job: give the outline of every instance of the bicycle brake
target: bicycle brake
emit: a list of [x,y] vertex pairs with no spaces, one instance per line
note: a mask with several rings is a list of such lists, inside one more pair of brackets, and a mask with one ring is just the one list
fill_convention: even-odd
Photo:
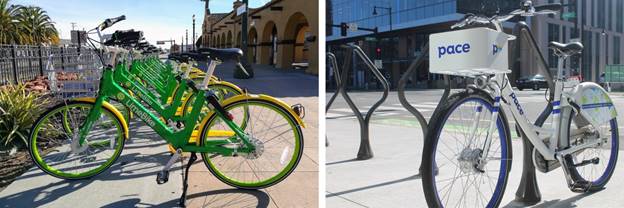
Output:
[[182,151],[181,149],[177,149],[175,153],[169,160],[162,170],[157,173],[157,176],[156,181],[158,185],[163,184],[168,182],[169,175],[169,171],[171,167],[180,157],[182,153]]

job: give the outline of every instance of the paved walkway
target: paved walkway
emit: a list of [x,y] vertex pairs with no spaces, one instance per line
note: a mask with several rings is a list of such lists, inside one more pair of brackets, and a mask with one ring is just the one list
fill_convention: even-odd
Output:
[[304,139],[304,150],[303,157],[296,170],[284,181],[265,190],[255,191],[236,190],[217,180],[207,169],[203,164],[199,163],[191,169],[189,181],[196,181],[189,189],[190,200],[189,207],[308,207],[318,207],[318,147],[318,77],[298,72],[277,70],[265,65],[254,65],[255,78],[244,80],[232,79],[232,64],[225,63],[217,67],[215,74],[222,79],[234,83],[240,87],[248,89],[250,93],[271,95],[278,98],[291,105],[299,103],[305,106],[306,114],[304,121],[307,127],[303,129]]
[[[149,207],[175,207],[181,193],[182,181],[180,163],[176,164],[170,173],[169,182],[163,185],[156,185],[156,174],[170,158],[164,141],[150,129],[139,122],[131,122],[131,138],[118,161],[110,168],[103,173],[91,179],[75,181],[60,180],[46,174],[37,168],[32,168],[0,193],[0,207]],[[231,71],[219,66],[220,77],[246,87],[252,92],[260,92],[272,95],[279,95],[279,98],[290,104],[301,103],[306,107],[307,116],[304,121],[308,127],[303,130],[305,142],[304,156],[294,173],[284,181],[268,189],[253,191],[235,189],[222,183],[210,174],[202,162],[195,164],[191,170],[189,180],[188,207],[318,207],[318,92],[318,77],[310,75],[273,70],[265,66],[256,66],[256,78],[248,80],[231,80]]]
[[[327,136],[331,145],[327,149],[327,181],[326,200],[328,208],[375,207],[427,207],[420,178],[416,177],[420,163],[423,144],[422,133],[414,117],[401,107],[396,96],[396,92],[392,92],[385,103],[380,107],[380,111],[373,116],[370,129],[372,147],[375,157],[369,160],[362,161],[354,160],[360,142],[358,122],[342,98],[338,97],[328,112],[327,127]],[[624,202],[619,188],[624,186],[624,151],[620,151],[618,164],[614,174],[605,190],[591,194],[580,194],[569,191],[561,170],[557,169],[547,174],[537,173],[539,186],[542,194],[542,201],[533,207],[621,207]],[[501,207],[524,207],[514,202],[515,192],[520,182],[522,166],[522,141],[514,136],[512,141],[513,149],[513,164]],[[408,98],[429,119],[441,94],[441,90],[408,91]],[[517,93],[530,119],[534,119],[544,105],[543,91],[526,91]],[[364,106],[360,110],[365,111],[380,95],[379,91],[378,92],[354,93],[350,95],[358,106]],[[624,94],[612,93],[619,113],[618,120],[622,120],[624,116]],[[624,150],[623,145],[620,145],[620,150]]]

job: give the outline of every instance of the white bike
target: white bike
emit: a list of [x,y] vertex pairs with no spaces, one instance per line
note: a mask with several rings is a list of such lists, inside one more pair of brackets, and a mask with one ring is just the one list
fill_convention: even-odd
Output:
[[[557,74],[554,79],[554,98],[548,101],[553,108],[550,116],[551,122],[544,127],[530,123],[523,108],[514,92],[506,74],[481,68],[447,71],[442,73],[468,76],[474,78],[475,84],[463,91],[450,96],[447,102],[432,116],[423,152],[423,188],[429,207],[497,207],[502,200],[511,168],[512,156],[510,127],[506,115],[511,114],[520,132],[525,135],[534,147],[533,158],[536,168],[544,173],[562,167],[568,187],[575,192],[584,192],[600,190],[608,182],[614,171],[618,155],[619,138],[615,107],[605,90],[595,83],[585,82],[569,87],[563,72],[563,64],[566,58],[581,52],[583,48],[582,44],[575,42],[564,44],[552,42],[548,45],[559,58]],[[475,30],[491,30],[486,32],[504,35],[503,43],[515,37],[503,33],[501,27],[502,23],[517,15],[528,16],[554,13],[561,8],[561,4],[555,5],[533,6],[530,1],[525,1],[520,9],[503,16],[486,17],[469,15],[452,27],[459,28],[470,25],[481,24],[488,26],[495,26],[495,30],[482,27]],[[468,41],[439,47],[439,51],[431,50],[430,59],[457,58],[480,52],[477,44]],[[497,53],[502,50],[500,42],[492,44],[485,41],[481,41],[493,50],[487,54],[498,60]],[[506,66],[506,56],[500,61],[488,66]],[[470,39],[478,36],[463,34],[460,38]],[[436,176],[433,170],[436,165],[439,170]],[[449,32],[472,31],[476,28]],[[453,41],[451,37],[444,41]]]

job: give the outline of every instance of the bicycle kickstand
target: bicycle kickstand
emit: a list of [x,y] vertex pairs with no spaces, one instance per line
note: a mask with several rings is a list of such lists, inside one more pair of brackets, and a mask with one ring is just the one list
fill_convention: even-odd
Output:
[[186,195],[188,187],[188,178],[189,174],[188,173],[191,166],[197,159],[196,153],[194,152],[192,152],[187,165],[185,171],[183,175],[183,191],[181,196],[179,200],[179,205],[183,207],[187,206],[186,205],[185,203],[186,199]]

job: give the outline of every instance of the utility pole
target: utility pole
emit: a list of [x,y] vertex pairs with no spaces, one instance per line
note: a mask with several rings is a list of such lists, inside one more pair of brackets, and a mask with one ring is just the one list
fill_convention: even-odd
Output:
[[248,62],[248,32],[247,34],[248,28],[249,3],[248,5],[249,0],[243,0],[243,4],[240,6],[244,7],[245,11],[241,14],[240,14],[242,19],[241,38],[241,45],[244,56],[242,58],[241,63],[243,67],[244,67],[248,74],[247,75],[243,73],[241,69],[240,70],[238,66],[234,73],[234,77],[237,78],[242,79],[246,79],[253,78],[254,75],[252,67]]
[[193,50],[195,50],[195,40],[196,42],[195,35],[195,14],[193,14],[192,17],[192,43],[193,47],[192,45]]
[[70,23],[72,27],[72,31],[75,30],[76,23],[74,22],[72,22]]
[[188,46],[188,29],[186,29],[186,42],[185,47]]

